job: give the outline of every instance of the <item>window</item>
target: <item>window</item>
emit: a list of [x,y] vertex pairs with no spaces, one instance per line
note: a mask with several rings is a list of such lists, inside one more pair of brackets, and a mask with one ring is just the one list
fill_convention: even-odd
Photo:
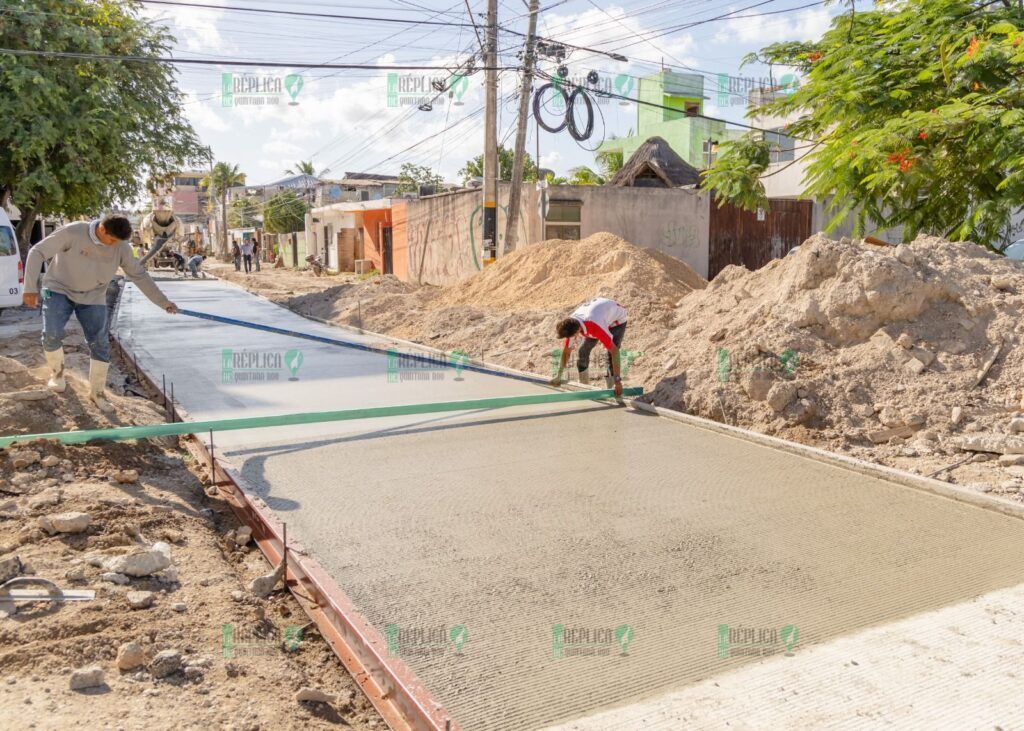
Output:
[[14,236],[12,230],[5,226],[0,226],[0,256],[12,256],[16,254],[16,249]]
[[686,116],[691,117],[698,116],[700,113],[700,107],[699,103],[693,102],[686,102],[684,108]]
[[765,139],[769,142],[770,158],[772,163],[790,162],[794,160],[795,156],[795,139],[783,133],[782,129],[777,130],[765,133]]
[[554,239],[577,240],[581,239],[581,213],[582,203],[578,201],[551,200],[549,204],[547,215],[545,219],[545,239]]

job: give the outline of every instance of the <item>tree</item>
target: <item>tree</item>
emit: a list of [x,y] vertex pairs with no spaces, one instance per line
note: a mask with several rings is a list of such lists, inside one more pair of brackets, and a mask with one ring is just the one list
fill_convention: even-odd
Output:
[[569,170],[570,176],[567,183],[571,185],[592,186],[603,185],[607,180],[587,166],[578,166]]
[[232,202],[228,214],[228,222],[231,228],[254,228],[258,225],[257,216],[260,212],[260,206],[258,201],[254,198],[247,196],[236,199]]
[[[613,177],[624,165],[624,157],[622,151],[600,151],[595,154],[595,159],[602,177],[609,179]],[[616,135],[612,135],[607,139],[616,139]]]
[[287,233],[303,230],[305,225],[305,217],[308,207],[305,201],[293,190],[285,189],[271,197],[263,206],[263,222],[265,232],[274,234]]
[[[1024,35],[1024,13],[1015,1],[901,0],[870,11],[860,9],[837,17],[820,41],[777,43],[746,59],[801,69],[806,78],[798,90],[753,109],[750,115],[800,115],[785,131],[809,154],[804,193],[809,197],[831,198],[829,231],[853,213],[858,233],[869,223],[886,229],[902,224],[906,241],[923,231],[994,246],[1024,195]],[[758,135],[749,135],[738,141],[724,143],[703,184],[714,189],[720,200],[730,200],[750,210],[765,203],[764,186],[757,178],[769,167],[769,143]]]
[[200,185],[212,195],[216,195],[219,200],[221,212],[220,239],[219,254],[223,256],[227,254],[227,193],[229,188],[244,184],[245,176],[240,171],[237,165],[224,162],[217,162],[210,171],[202,180]]
[[284,171],[286,175],[305,175],[318,178],[324,177],[330,168],[324,168],[317,174],[312,161],[302,161],[300,160],[291,168]]
[[[514,151],[501,146],[498,151],[499,159],[499,180],[511,181]],[[483,155],[479,155],[468,161],[459,172],[464,184],[474,177],[483,177]],[[524,171],[523,178],[524,182],[537,181],[537,166],[527,152],[524,156]]]
[[[172,65],[147,62],[124,62],[87,58],[58,58],[0,53],[0,160],[0,188],[23,213],[16,234],[26,252],[34,222],[40,215],[89,216],[118,202],[138,197],[144,181],[198,162],[207,154],[182,113],[182,98]],[[139,18],[138,4],[103,0],[21,0],[13,13],[0,14],[0,48],[28,51],[58,50],[63,52],[153,57],[170,55],[172,37],[159,25]]]
[[443,178],[428,167],[415,165],[411,163],[403,163],[399,171],[397,192],[415,192],[419,190],[419,186],[440,186],[443,182]]

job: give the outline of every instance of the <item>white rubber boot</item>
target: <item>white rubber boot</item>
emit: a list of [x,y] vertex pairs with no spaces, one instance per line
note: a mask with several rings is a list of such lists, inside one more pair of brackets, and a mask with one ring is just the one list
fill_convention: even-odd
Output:
[[590,382],[590,378],[589,371],[590,370],[587,369],[579,371],[579,382],[584,385],[588,385]]
[[50,376],[47,383],[47,387],[51,390],[57,393],[63,393],[66,389],[66,381],[64,377],[64,352],[61,347],[53,351],[44,351],[45,358],[50,371]]
[[112,405],[106,398],[105,393],[105,386],[109,367],[109,363],[96,360],[90,360],[90,366],[89,377],[90,389],[89,400],[103,412],[108,413],[115,411]]

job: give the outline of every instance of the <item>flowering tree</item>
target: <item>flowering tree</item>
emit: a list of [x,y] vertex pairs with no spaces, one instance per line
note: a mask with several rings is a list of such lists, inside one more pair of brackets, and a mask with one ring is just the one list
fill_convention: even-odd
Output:
[[[860,10],[839,15],[819,41],[776,43],[745,59],[800,68],[807,80],[797,91],[750,110],[750,115],[799,115],[786,129],[797,141],[798,156],[807,153],[805,196],[831,200],[830,230],[853,213],[859,232],[869,223],[886,229],[902,224],[907,241],[922,231],[993,246],[1024,199],[1024,11],[1015,0],[894,0],[868,12]],[[736,141],[724,143],[703,184],[714,189],[718,198],[751,209],[767,204],[759,177],[770,166],[769,142],[753,132]]]

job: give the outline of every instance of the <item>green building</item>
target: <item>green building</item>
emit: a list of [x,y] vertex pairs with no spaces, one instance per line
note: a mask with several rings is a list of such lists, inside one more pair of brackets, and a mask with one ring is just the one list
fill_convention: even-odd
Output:
[[704,113],[704,77],[699,74],[686,74],[663,70],[638,80],[638,94],[636,134],[625,137],[605,140],[598,152],[622,152],[624,162],[648,139],[655,136],[663,138],[678,155],[695,168],[703,169],[709,166],[706,141],[722,142],[739,136],[743,132],[726,130],[725,122],[714,121],[698,116]]

